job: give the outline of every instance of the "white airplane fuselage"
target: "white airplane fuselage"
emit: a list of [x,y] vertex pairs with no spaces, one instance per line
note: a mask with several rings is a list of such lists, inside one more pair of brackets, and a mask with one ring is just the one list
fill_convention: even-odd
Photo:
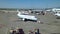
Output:
[[20,18],[22,18],[22,20],[28,19],[26,20],[32,20],[37,21],[37,18],[34,16],[30,15],[26,15],[22,14],[20,12],[16,15]]

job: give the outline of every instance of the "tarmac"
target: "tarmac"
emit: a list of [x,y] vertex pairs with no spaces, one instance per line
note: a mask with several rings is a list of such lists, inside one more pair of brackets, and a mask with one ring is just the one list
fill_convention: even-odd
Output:
[[39,28],[41,34],[47,34],[60,33],[60,19],[56,19],[56,17],[50,13],[48,13],[45,15],[41,15],[31,14],[34,15],[39,19],[37,20],[42,22],[44,23],[40,23],[29,21],[25,22],[18,19],[17,14],[16,12],[12,12],[4,13],[0,12],[0,34],[9,34],[9,30],[12,28],[17,28],[15,27],[23,28],[23,29],[25,33],[26,34],[28,34],[29,29],[30,30],[34,30],[35,28]]

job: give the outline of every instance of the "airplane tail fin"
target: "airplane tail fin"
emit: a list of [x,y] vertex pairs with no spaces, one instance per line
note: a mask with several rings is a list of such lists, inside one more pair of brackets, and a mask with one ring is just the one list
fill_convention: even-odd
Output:
[[20,14],[22,13],[18,10],[17,9],[18,14]]

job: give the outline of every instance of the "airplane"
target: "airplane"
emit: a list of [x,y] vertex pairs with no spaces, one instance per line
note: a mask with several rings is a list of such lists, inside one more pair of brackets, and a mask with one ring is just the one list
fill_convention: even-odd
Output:
[[17,10],[18,13],[17,16],[24,21],[32,21],[37,22],[37,18],[34,16],[22,13]]
[[54,14],[54,16],[57,16],[55,17],[60,18],[60,9],[57,9],[56,8],[52,9],[52,10]]

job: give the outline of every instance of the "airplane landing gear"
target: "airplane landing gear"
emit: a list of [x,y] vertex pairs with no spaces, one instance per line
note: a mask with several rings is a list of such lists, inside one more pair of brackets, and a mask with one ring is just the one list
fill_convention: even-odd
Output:
[[22,20],[25,21],[24,17]]

